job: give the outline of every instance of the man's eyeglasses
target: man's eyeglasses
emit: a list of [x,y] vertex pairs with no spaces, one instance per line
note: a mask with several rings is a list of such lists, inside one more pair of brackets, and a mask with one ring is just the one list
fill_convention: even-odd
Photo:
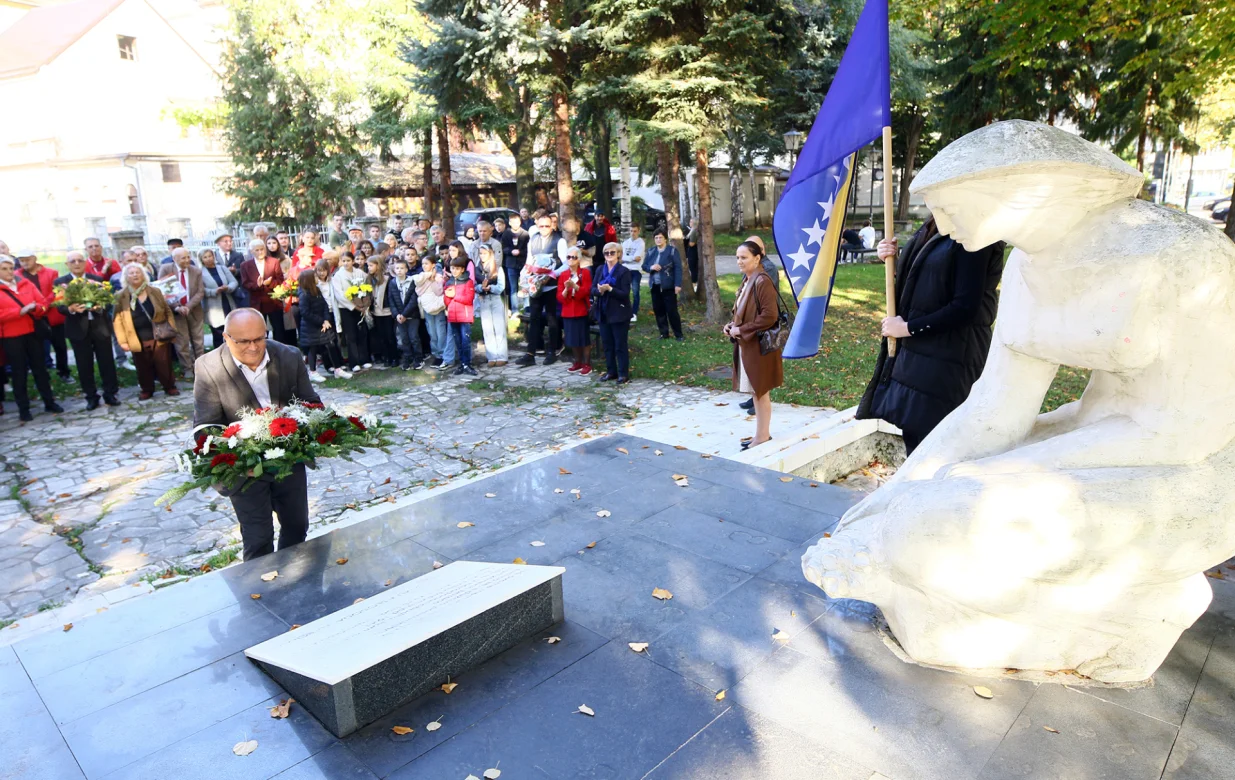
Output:
[[236,339],[229,334],[225,334],[227,338],[241,348],[248,348],[257,346],[265,343],[266,339],[266,336],[262,336],[254,339]]
[[603,253],[606,256],[614,256],[619,254],[619,252],[614,250],[608,250]]

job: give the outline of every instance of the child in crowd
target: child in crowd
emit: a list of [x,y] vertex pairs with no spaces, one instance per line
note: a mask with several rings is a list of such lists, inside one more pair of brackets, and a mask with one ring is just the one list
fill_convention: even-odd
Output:
[[418,370],[424,367],[423,355],[419,333],[420,316],[415,284],[408,275],[409,267],[407,261],[402,258],[395,258],[391,264],[393,275],[386,287],[386,297],[387,305],[393,316],[397,344],[401,354],[401,362],[400,367],[404,370],[414,369]]
[[557,297],[560,305],[565,334],[565,346],[573,352],[574,360],[568,371],[586,375],[591,373],[590,358],[590,336],[589,301],[591,293],[591,273],[589,269],[581,266],[581,251],[576,247],[571,247],[567,254],[568,267],[558,274]]
[[362,285],[370,285],[367,273],[356,267],[354,255],[349,251],[342,251],[339,256],[339,266],[331,278],[345,349],[353,372],[372,367],[367,345],[367,328],[363,315],[373,302],[368,292],[360,289]]
[[418,300],[418,304],[429,334],[429,345],[432,358],[430,363],[435,366],[442,365],[442,355],[448,335],[443,288],[443,278],[438,268],[435,256],[427,252],[421,262],[422,272],[413,276]]
[[490,366],[499,367],[507,364],[508,360],[506,299],[505,299],[506,281],[504,270],[498,263],[492,247],[487,244],[479,244],[479,264],[475,268],[476,291],[477,298],[476,307],[480,313],[487,360]]
[[395,368],[399,363],[393,316],[387,304],[387,285],[389,280],[385,261],[380,257],[375,255],[368,258],[367,267],[370,283],[373,287],[371,312],[373,320],[368,335],[368,345],[370,354],[373,360],[386,367]]
[[[310,379],[316,382],[324,382],[327,377],[318,370],[318,358],[321,357],[324,370],[332,369],[335,376],[342,379],[351,378],[352,374],[343,369],[343,361],[338,349],[334,329],[334,317],[330,303],[324,295],[320,285],[330,286],[328,280],[320,277],[318,269],[306,268],[298,276],[299,314],[299,344],[306,357]],[[326,260],[318,260],[318,267],[323,270],[329,269]]]
[[447,317],[451,336],[459,362],[455,375],[465,375],[477,376],[477,371],[472,367],[471,336],[471,328],[474,318],[475,283],[467,274],[469,260],[465,257],[455,257],[450,264],[451,275],[444,284],[443,294],[447,302]]

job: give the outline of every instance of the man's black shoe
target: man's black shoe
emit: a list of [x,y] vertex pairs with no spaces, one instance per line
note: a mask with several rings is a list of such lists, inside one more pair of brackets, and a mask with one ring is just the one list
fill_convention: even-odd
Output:
[[739,406],[744,410],[749,411],[753,411],[753,398],[747,400],[740,403]]
[[45,410],[52,413],[61,413],[65,411],[58,403],[53,402],[51,403],[45,404]]
[[548,366],[558,362],[558,358],[554,355],[550,355],[543,361],[542,365]]
[[516,361],[516,365],[523,367],[535,366],[535,358],[530,354],[525,354]]
[[20,410],[19,413],[19,419],[24,422],[29,422],[34,420],[33,416],[29,410]]
[[96,396],[91,398],[87,399],[86,407],[87,411],[91,411],[96,410],[100,405],[100,401]]
[[113,396],[109,396],[104,398],[104,403],[109,406],[121,406],[121,401],[117,397]]

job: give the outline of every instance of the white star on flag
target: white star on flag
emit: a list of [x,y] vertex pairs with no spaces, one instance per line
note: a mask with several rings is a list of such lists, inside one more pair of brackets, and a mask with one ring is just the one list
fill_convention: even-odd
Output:
[[818,205],[823,209],[824,213],[823,218],[825,222],[831,218],[832,211],[835,204],[835,193],[833,193],[827,202],[818,202]]
[[826,232],[825,229],[820,228],[819,221],[815,220],[813,227],[800,228],[808,235],[807,247],[812,244],[817,244],[821,245],[822,240]]
[[804,245],[800,244],[799,249],[796,253],[790,253],[788,256],[794,261],[791,269],[795,270],[801,267],[805,268],[809,270],[812,262],[817,255],[806,250]]

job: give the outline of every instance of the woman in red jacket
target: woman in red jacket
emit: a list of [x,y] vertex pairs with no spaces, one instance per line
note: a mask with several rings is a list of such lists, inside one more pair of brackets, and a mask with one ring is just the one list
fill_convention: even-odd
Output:
[[565,346],[572,350],[575,359],[568,371],[586,375],[591,373],[590,358],[590,338],[589,303],[591,291],[591,273],[589,269],[581,266],[581,250],[573,246],[567,252],[568,267],[562,270],[558,276],[557,289],[557,298],[561,305],[561,313],[565,334]]
[[12,375],[14,395],[21,421],[32,421],[27,390],[27,376],[31,371],[47,411],[57,413],[65,411],[55,402],[39,340],[35,333],[35,319],[45,318],[48,309],[47,300],[27,278],[16,276],[16,262],[12,257],[0,254],[0,347],[4,352]]
[[[72,381],[72,374],[68,365],[67,348],[64,325],[65,317],[57,307],[49,306],[45,320],[50,327],[51,339],[43,342],[44,355],[50,360],[50,349],[55,348],[55,365],[57,373],[64,382]],[[53,288],[60,275],[54,270],[41,265],[34,253],[26,251],[25,254],[15,256],[21,266],[18,274],[31,282],[49,304],[55,296]]]

